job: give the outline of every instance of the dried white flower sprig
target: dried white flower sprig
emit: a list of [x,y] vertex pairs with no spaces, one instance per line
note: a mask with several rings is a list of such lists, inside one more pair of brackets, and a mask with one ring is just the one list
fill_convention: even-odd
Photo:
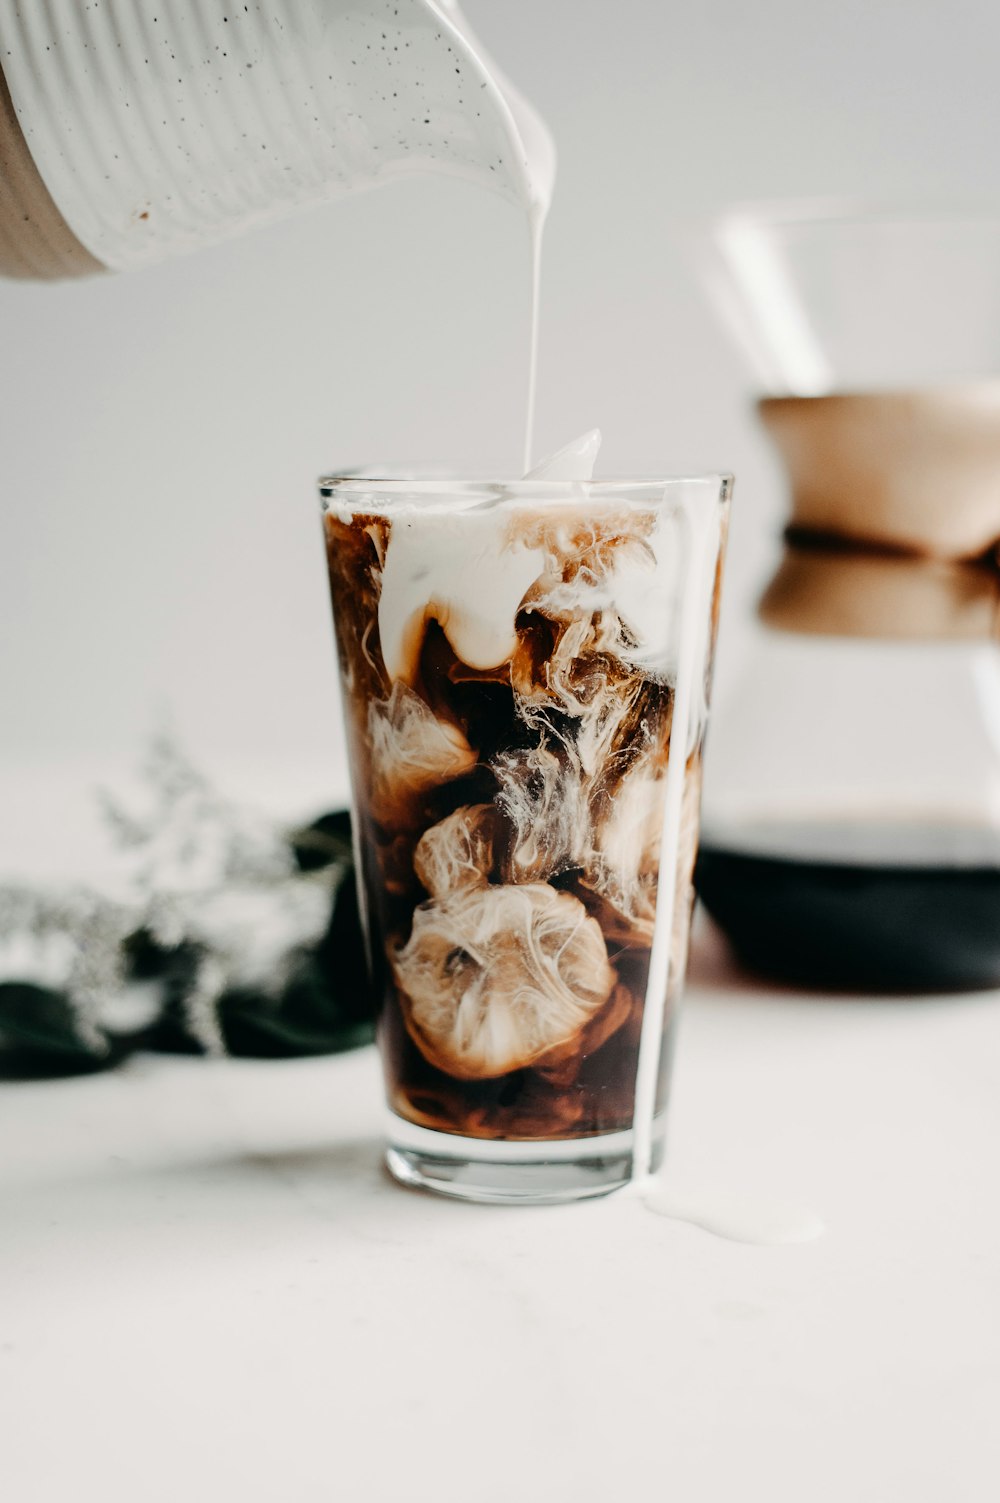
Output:
[[0,981],[9,980],[64,994],[70,1005],[74,1030],[80,1046],[99,1055],[108,1049],[106,1030],[112,1001],[122,990],[125,979],[125,941],[141,920],[138,905],[111,901],[81,886],[59,892],[9,884],[0,886]]
[[[184,956],[181,1004],[185,1032],[205,1053],[225,1052],[219,1000],[233,991],[251,994],[274,1013],[291,983],[311,965],[315,992],[316,950],[327,934],[333,905],[352,871],[347,841],[315,829],[295,833],[221,796],[168,736],[155,738],[144,763],[142,805],[134,807],[104,791],[101,809],[124,877],[114,897],[81,887],[59,892],[15,884],[0,885],[0,994],[11,983],[61,996],[69,1006],[76,1043],[96,1056],[111,1049],[114,1035],[146,1026],[166,1000],[164,981],[129,987],[130,948],[138,935],[161,956]],[[310,851],[310,861],[297,860],[296,847]],[[0,1048],[3,1044],[4,1018],[0,1008]]]

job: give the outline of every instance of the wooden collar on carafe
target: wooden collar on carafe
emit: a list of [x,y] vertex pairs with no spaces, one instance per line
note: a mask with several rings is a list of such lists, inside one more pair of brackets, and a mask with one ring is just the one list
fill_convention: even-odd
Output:
[[57,208],[36,167],[14,109],[6,83],[0,69],[0,276],[24,278],[51,279],[81,276],[105,269],[76,238]]
[[788,631],[892,639],[994,639],[1000,615],[1000,380],[919,391],[762,399],[760,417],[784,459],[792,491],[792,515],[781,565],[760,602],[759,615],[768,625]]

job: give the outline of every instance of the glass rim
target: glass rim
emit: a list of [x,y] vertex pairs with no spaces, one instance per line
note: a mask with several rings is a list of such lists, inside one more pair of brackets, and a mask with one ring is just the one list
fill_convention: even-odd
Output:
[[347,497],[378,492],[391,496],[443,499],[480,494],[494,498],[498,492],[513,499],[581,498],[614,496],[636,491],[651,492],[693,485],[711,486],[716,499],[728,499],[734,485],[734,474],[726,471],[704,471],[662,476],[639,476],[584,480],[504,479],[469,476],[372,476],[338,473],[320,477],[318,485],[323,500],[340,495]]

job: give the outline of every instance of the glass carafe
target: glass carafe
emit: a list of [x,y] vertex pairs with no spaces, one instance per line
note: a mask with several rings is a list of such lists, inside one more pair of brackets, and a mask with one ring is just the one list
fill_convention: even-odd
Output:
[[740,955],[756,968],[806,985],[867,990],[945,990],[1000,985],[1000,655],[997,644],[1000,505],[1000,217],[989,212],[907,214],[822,208],[738,211],[718,221],[701,237],[698,266],[763,387],[758,414],[783,459],[792,499],[781,560],[760,601],[751,644],[737,681],[719,696],[706,780],[698,891]]

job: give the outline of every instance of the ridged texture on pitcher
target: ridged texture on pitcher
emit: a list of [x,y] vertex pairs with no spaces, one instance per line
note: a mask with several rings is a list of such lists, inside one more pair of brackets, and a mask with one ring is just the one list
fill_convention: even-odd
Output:
[[14,106],[41,178],[75,237],[100,263],[121,270],[209,244],[294,209],[417,171],[441,171],[477,180],[523,202],[530,197],[524,154],[509,106],[458,30],[428,0],[249,0],[11,0],[0,0],[0,54]]

